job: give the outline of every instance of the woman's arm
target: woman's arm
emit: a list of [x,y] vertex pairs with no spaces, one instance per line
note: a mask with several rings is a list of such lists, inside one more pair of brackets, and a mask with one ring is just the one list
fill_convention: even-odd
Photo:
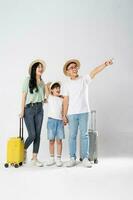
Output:
[[90,72],[90,76],[92,79],[99,73],[103,70],[110,65],[114,64],[113,63],[113,61],[111,59],[107,61],[95,68]]
[[21,108],[21,112],[19,116],[22,118],[23,118],[24,114],[24,110],[25,106],[27,93],[23,92],[22,95]]

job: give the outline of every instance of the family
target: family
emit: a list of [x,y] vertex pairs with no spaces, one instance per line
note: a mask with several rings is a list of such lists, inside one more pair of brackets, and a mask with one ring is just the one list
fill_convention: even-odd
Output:
[[[59,82],[49,83],[45,84],[42,79],[42,75],[46,68],[46,64],[42,59],[37,59],[30,64],[29,69],[29,76],[25,78],[22,88],[22,101],[20,117],[24,119],[28,132],[28,136],[26,140],[24,145],[25,151],[25,164],[27,161],[27,150],[30,145],[33,144],[33,153],[31,161],[31,165],[41,167],[43,166],[43,163],[38,160],[37,156],[39,151],[40,141],[40,137],[43,119],[43,104],[44,102],[48,104],[47,137],[49,141],[49,147],[50,157],[46,165],[49,166],[55,165],[59,167],[64,166],[61,158],[62,152],[62,141],[65,137],[64,126],[68,124],[69,130],[69,148],[70,160],[66,164],[67,167],[72,167],[76,165],[76,140],[78,131],[78,127],[80,131],[81,150],[81,156],[83,159],[82,163],[84,167],[88,167],[91,168],[92,166],[88,158],[88,149],[89,143],[88,132],[89,114],[90,112],[88,94],[88,88],[91,81],[94,77],[108,66],[113,64],[111,59],[96,67],[89,73],[83,76],[79,76],[80,61],[76,59],[72,59],[67,61],[64,65],[63,70],[65,76],[68,76],[68,80],[63,85]],[[54,153],[55,141],[57,146],[57,155],[55,160],[55,151]],[[62,95],[61,92],[61,87],[62,88]]]

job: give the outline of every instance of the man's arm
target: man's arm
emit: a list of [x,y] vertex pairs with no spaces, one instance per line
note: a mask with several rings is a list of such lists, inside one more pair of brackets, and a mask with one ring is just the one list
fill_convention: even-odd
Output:
[[67,124],[68,123],[67,114],[68,110],[69,98],[68,96],[64,96],[63,103],[63,118],[64,124]]
[[109,60],[95,68],[90,72],[90,76],[92,80],[98,73],[99,73],[103,70],[110,65],[114,64],[113,63],[111,59]]

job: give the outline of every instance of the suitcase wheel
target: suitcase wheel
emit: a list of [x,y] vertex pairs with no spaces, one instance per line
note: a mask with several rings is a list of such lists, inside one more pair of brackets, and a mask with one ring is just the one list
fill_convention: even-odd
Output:
[[94,164],[98,164],[98,159],[95,159],[94,162]]
[[81,158],[78,160],[83,161],[83,159]]
[[4,168],[6,168],[10,167],[9,166],[8,162],[7,164],[6,162],[4,166],[6,167]]
[[14,167],[17,168],[20,166],[18,164],[14,164]]
[[19,166],[22,166],[24,164],[21,162],[20,161]]

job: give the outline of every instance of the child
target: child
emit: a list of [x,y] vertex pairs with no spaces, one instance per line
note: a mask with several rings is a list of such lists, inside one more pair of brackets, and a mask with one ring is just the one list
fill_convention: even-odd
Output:
[[[48,99],[48,116],[47,129],[49,144],[50,158],[48,162],[47,161],[47,166],[51,166],[55,164],[59,167],[61,167],[63,164],[62,160],[61,162],[62,146],[62,139],[66,138],[65,137],[64,132],[64,125],[62,117],[63,107],[63,98],[60,94],[60,92],[61,86],[59,82],[55,82],[51,84],[47,84],[49,95],[47,93]],[[55,141],[56,139],[57,147],[57,159],[55,163],[54,153]]]

